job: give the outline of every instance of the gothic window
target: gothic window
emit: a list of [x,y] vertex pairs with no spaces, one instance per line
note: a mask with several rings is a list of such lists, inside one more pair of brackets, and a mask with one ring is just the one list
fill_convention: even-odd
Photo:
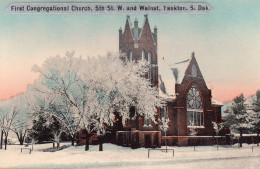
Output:
[[167,107],[165,104],[164,106],[160,108],[160,114],[161,118],[160,116],[161,120],[164,116],[165,119],[167,119]]
[[144,118],[144,127],[151,127],[152,126],[152,122],[151,118]]
[[[148,52],[148,56],[147,60],[150,65],[151,65],[152,61],[152,56],[151,52]],[[151,80],[152,80],[152,69],[150,66],[148,73],[148,79]]]
[[151,52],[148,52],[148,60],[147,60],[150,65],[152,61],[152,56]]
[[142,54],[142,60],[146,59],[145,58],[145,51],[143,49]]
[[188,127],[195,126],[204,126],[203,113],[202,104],[202,100],[200,92],[197,88],[196,85],[192,85],[187,94],[187,125]]

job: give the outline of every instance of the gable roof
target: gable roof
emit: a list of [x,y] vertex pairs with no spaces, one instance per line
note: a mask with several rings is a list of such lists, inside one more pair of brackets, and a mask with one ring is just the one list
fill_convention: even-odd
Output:
[[[194,53],[193,52],[191,57],[187,59],[183,59],[182,61],[175,61],[171,63],[169,63],[163,58],[160,59],[158,63],[159,70],[159,86],[158,84],[159,92],[159,96],[163,98],[166,101],[174,101],[176,95],[175,92],[175,84],[181,84],[187,72],[188,67],[189,67],[192,60],[193,59],[195,59]],[[212,97],[211,100],[211,104],[214,105],[221,106],[224,104],[216,99],[217,98]]]

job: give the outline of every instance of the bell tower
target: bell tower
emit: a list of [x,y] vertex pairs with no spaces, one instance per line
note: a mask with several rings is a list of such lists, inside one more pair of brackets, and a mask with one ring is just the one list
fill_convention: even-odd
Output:
[[126,59],[129,61],[138,62],[138,60],[145,59],[150,64],[150,68],[147,74],[147,77],[151,82],[154,86],[158,86],[158,71],[157,42],[157,29],[156,25],[154,28],[154,32],[151,31],[148,19],[148,15],[144,15],[144,22],[143,27],[139,28],[139,24],[137,18],[135,18],[133,28],[131,25],[130,17],[131,16],[127,15],[124,31],[121,27],[119,30],[119,50],[124,53],[125,53],[127,57]]

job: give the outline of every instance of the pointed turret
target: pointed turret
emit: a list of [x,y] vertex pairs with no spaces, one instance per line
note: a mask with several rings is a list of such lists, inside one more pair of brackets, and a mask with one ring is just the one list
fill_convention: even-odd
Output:
[[133,41],[130,25],[130,17],[128,14],[127,17],[125,26],[124,35],[125,43],[131,43]]
[[145,20],[142,32],[140,36],[141,36],[139,42],[139,43],[141,42],[145,44],[149,44],[149,42],[154,42],[151,44],[155,45],[152,33],[150,27],[148,19],[148,15],[145,15]]
[[[131,16],[127,15],[125,26],[124,32],[122,34],[122,30],[120,27],[119,32],[119,50],[125,53],[128,53],[129,48],[132,48],[134,44],[132,35],[130,25],[130,17]],[[125,48],[126,47],[128,48]]]

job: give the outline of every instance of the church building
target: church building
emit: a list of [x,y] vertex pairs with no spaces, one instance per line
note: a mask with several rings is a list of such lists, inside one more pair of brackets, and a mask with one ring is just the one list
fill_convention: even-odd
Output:
[[[119,50],[127,55],[127,60],[138,62],[138,60],[145,59],[151,64],[150,69],[147,74],[147,77],[154,86],[158,87],[159,97],[163,98],[166,103],[164,107],[158,109],[156,120],[157,120],[163,117],[169,118],[169,127],[166,134],[162,131],[160,129],[158,124],[154,124],[151,120],[140,116],[133,120],[129,120],[125,126],[118,127],[116,133],[116,143],[125,146],[130,146],[134,148],[141,147],[159,147],[167,142],[168,145],[173,145],[184,146],[193,144],[200,145],[207,145],[212,144],[210,140],[215,133],[213,127],[212,122],[221,123],[221,108],[222,104],[213,97],[211,91],[207,86],[202,73],[196,60],[194,51],[190,56],[184,56],[183,59],[174,63],[166,63],[163,56],[158,56],[157,43],[157,27],[155,26],[152,33],[149,23],[147,14],[145,15],[143,27],[139,27],[138,20],[135,18],[133,27],[131,27],[130,16],[127,16],[124,30],[119,29]],[[197,133],[195,137],[190,137],[190,130],[192,127]],[[160,67],[167,71],[160,71]],[[161,62],[157,62],[159,58]]]

